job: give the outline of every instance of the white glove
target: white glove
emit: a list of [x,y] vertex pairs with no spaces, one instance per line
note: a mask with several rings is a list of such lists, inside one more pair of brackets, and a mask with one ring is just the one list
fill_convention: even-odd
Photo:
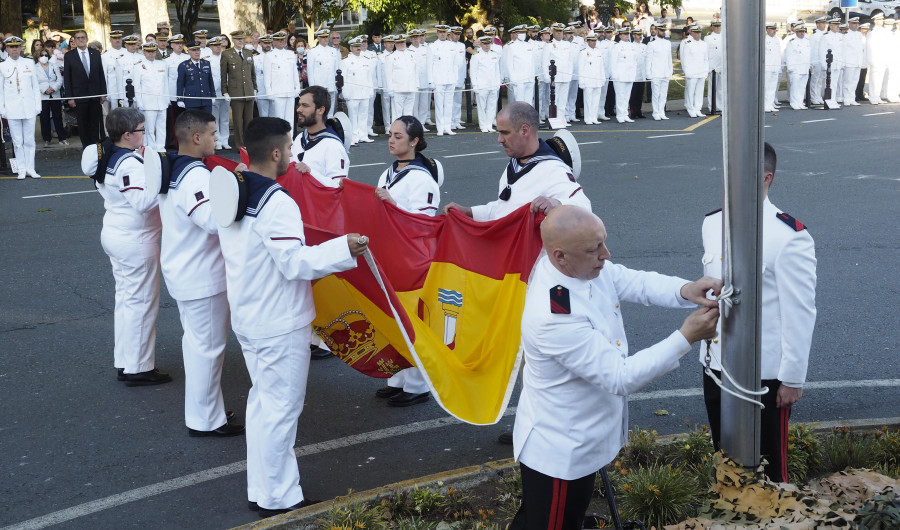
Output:
[[230,95],[226,93],[226,94],[223,95],[223,99],[224,98],[226,102],[230,102],[231,100],[231,99]]
[[182,101],[178,101],[177,104],[177,106],[181,108],[185,108],[185,103]]

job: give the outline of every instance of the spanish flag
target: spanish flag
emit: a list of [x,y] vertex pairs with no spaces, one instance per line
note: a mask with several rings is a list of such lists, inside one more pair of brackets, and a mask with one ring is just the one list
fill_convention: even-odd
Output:
[[538,218],[525,207],[497,221],[478,223],[455,211],[446,216],[429,217],[406,212],[376,198],[373,187],[346,179],[343,188],[328,188],[292,167],[278,180],[300,207],[307,238],[312,245],[344,233],[358,232],[371,238],[364,266],[318,280],[313,286],[317,315],[312,328],[341,359],[365,374],[384,378],[409,365],[420,367],[436,401],[450,414],[467,423],[480,425],[497,423],[505,410],[521,363],[520,326],[527,280],[541,248]]

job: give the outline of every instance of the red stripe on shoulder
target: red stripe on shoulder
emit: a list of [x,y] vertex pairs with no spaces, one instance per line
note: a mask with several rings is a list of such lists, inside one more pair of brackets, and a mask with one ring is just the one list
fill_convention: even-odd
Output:
[[582,187],[579,187],[571,193],[569,197],[570,198],[574,196],[577,193],[582,190]]
[[187,215],[190,216],[191,216],[194,211],[201,205],[206,203],[209,202],[208,199],[206,199],[199,202],[189,211]]
[[289,240],[296,240],[301,242],[302,243],[303,242],[302,238],[294,236],[280,236],[278,237],[270,237],[270,240],[276,241]]

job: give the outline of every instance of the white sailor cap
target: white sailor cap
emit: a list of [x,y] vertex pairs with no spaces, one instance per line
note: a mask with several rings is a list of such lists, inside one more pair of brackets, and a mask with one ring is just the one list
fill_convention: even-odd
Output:
[[450,31],[455,34],[459,34],[458,35],[462,34],[463,28],[460,26],[451,26]]
[[883,13],[879,12],[871,16],[872,21],[873,20],[880,19],[884,19],[885,17]]
[[553,31],[564,31],[566,27],[563,23],[557,22],[552,24],[551,23],[550,29]]
[[522,24],[512,27],[509,32],[512,34],[512,33],[523,32],[527,30],[527,26],[525,24]]
[[23,46],[24,40],[19,37],[15,36],[10,36],[3,40],[4,44],[9,47],[18,47]]
[[841,23],[840,25],[839,23],[839,28],[842,29],[847,29],[849,28],[849,24],[847,23]]
[[323,28],[319,30],[314,33],[316,38],[320,38],[324,37],[327,38],[330,34],[330,30],[327,28]]
[[796,32],[807,32],[807,28],[805,24],[801,22],[796,24],[795,23],[794,30]]
[[860,18],[858,17],[852,17],[848,19],[848,23],[857,23],[857,25],[860,21]]
[[193,32],[193,35],[196,37],[203,38],[207,38],[208,34],[208,31],[204,29],[200,29]]
[[359,46],[360,47],[364,44],[364,39],[359,36],[350,40],[348,43],[351,47]]
[[841,22],[841,18],[839,17],[834,17],[828,20],[828,24],[840,24]]
[[827,23],[828,21],[828,17],[827,15],[823,15],[818,17],[813,21],[816,23]]
[[207,44],[210,46],[223,44],[224,39],[220,36],[214,36],[208,40]]
[[537,24],[533,25],[531,25],[526,28],[530,31],[537,31],[541,29],[541,26]]
[[575,27],[570,25],[564,28],[564,33],[574,33]]
[[593,33],[589,33],[584,37],[586,41],[596,41],[597,39],[597,35]]
[[450,26],[445,24],[439,24],[434,26],[437,31],[440,32],[446,32],[450,30]]
[[287,32],[283,31],[278,31],[272,35],[273,40],[279,40],[286,39],[287,37]]
[[767,23],[765,26],[766,29],[777,29],[777,24],[775,23]]
[[493,37],[488,35],[484,35],[480,37],[479,36],[479,41],[483,43],[492,43],[493,41]]
[[495,27],[494,26],[488,25],[488,26],[484,28],[484,33],[487,34],[492,35],[496,33],[497,31]]

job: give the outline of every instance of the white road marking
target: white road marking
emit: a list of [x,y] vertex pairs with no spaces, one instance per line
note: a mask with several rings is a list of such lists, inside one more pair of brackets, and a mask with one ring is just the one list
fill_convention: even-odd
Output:
[[[8,526],[0,530],[34,530],[69,521],[101,511],[212,480],[246,471],[246,460],[229,464],[205,470],[91,501],[35,518]],[[460,424],[463,422],[451,417],[444,417],[435,419],[417,422],[344,437],[295,448],[296,457],[303,457],[394,437],[398,437],[442,427]],[[882,379],[880,380],[807,382],[804,388],[810,390],[850,388],[900,387],[900,379]],[[640,401],[700,396],[702,392],[702,388],[684,388],[631,394],[628,401]],[[508,407],[503,417],[515,415],[516,407]]]
[[469,156],[473,156],[491,154],[499,154],[501,151],[492,151],[488,152],[468,153],[463,154],[447,155],[440,157],[443,158],[452,158]]
[[84,190],[86,191],[69,192],[49,194],[28,196],[23,196],[22,199],[38,198],[51,197],[76,194],[91,193],[97,192],[97,190]]
[[893,111],[890,111],[886,112],[882,112],[867,114],[862,115],[863,117],[874,116],[885,115],[889,115],[894,113]]
[[351,165],[350,168],[363,167],[373,166],[386,165],[386,163],[380,162],[378,163],[372,163],[355,165]]
[[579,142],[578,145],[585,145],[600,144],[604,142],[602,141],[592,141],[590,142]]
[[803,124],[822,122],[831,121],[833,121],[837,118],[829,118],[825,119],[810,120],[799,122]]
[[662,138],[674,137],[683,136],[693,135],[695,133],[679,133],[677,134],[660,135],[656,136],[650,136],[646,137],[649,139]]

